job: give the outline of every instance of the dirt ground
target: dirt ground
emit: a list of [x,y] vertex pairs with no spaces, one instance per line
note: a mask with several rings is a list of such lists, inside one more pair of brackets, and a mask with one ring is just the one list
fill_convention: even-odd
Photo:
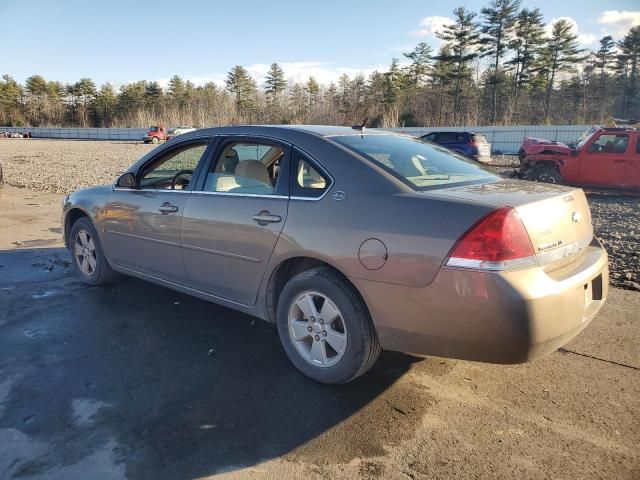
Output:
[[5,186],[0,195],[0,478],[53,479],[204,478],[218,474],[221,478],[308,479],[475,479],[479,478],[522,479],[640,479],[640,293],[611,289],[607,305],[587,329],[563,349],[528,365],[499,366],[435,358],[420,359],[386,352],[370,372],[346,387],[325,387],[306,379],[290,365],[271,326],[248,316],[138,280],[125,278],[108,287],[90,288],[76,281],[60,239],[59,220],[61,195]]

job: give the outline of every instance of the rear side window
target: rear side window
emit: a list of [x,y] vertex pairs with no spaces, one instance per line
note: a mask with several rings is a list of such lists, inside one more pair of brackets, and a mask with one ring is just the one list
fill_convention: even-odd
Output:
[[294,149],[293,173],[292,190],[294,196],[309,198],[317,198],[323,195],[329,186],[330,181],[327,175],[306,155],[298,149]]
[[372,135],[349,135],[332,137],[333,140],[362,155],[385,169],[415,190],[427,190],[447,187],[460,184],[468,184],[494,181],[499,178],[474,163],[439,146],[426,143],[414,138],[398,135]]
[[458,140],[458,134],[454,132],[441,132],[437,134],[437,143],[448,143],[457,142]]

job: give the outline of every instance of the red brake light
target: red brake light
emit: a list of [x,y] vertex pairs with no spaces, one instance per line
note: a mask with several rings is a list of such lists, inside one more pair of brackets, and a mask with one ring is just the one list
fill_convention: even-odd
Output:
[[462,236],[454,248],[447,263],[450,266],[499,270],[532,265],[536,263],[534,250],[529,236],[516,211],[508,206],[498,209],[487,215]]

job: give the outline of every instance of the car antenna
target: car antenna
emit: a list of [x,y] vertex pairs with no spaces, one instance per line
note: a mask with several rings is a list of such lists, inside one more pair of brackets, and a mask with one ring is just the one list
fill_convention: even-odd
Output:
[[357,130],[359,130],[364,133],[365,127],[368,121],[368,117],[365,117],[365,118],[362,124],[358,125],[354,125],[350,128]]

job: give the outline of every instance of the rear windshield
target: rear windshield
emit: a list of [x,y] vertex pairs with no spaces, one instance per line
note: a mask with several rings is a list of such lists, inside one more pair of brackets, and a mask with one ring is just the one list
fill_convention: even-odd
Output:
[[411,137],[396,135],[349,135],[332,137],[333,140],[362,155],[381,166],[415,190],[426,190],[447,187],[460,184],[480,183],[497,180],[497,177],[461,156],[434,144],[429,144]]

